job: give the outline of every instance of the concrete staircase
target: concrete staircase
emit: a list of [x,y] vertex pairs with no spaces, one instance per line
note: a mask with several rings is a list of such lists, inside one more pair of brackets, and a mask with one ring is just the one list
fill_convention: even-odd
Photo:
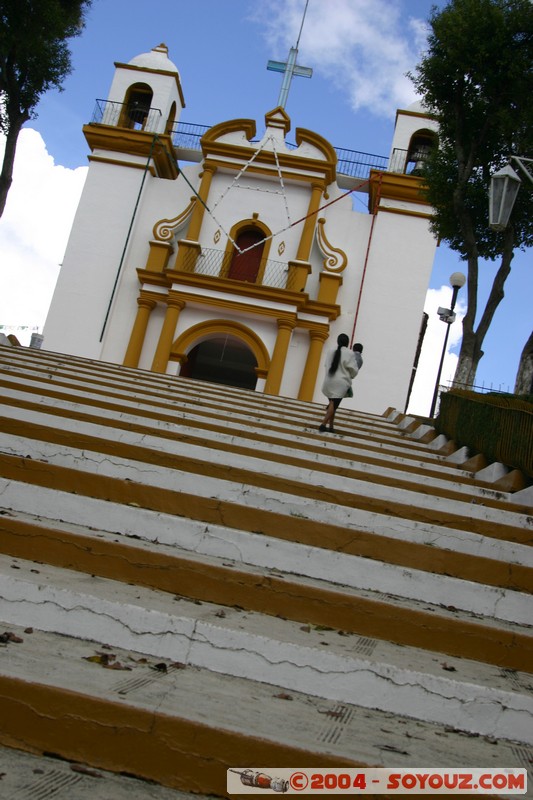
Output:
[[502,472],[485,467],[424,427],[389,408],[382,417],[339,410],[336,435],[317,433],[323,409],[316,405],[25,348],[1,346],[0,351],[0,700],[3,709],[0,744],[23,751],[51,754],[98,769],[134,775],[177,791],[225,796],[227,767],[381,766],[394,767],[529,767],[533,764],[533,572],[531,487],[502,492]]

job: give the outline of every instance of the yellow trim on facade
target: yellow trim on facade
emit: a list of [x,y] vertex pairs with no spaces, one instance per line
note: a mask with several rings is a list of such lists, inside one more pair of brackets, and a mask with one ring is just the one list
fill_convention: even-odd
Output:
[[173,147],[171,137],[167,134],[155,134],[147,131],[135,130],[96,123],[92,123],[83,126],[83,132],[91,151],[98,149],[135,155],[147,158],[151,154],[157,173],[157,177],[174,180],[178,177],[179,171],[173,155]]
[[151,370],[155,372],[166,372],[173,340],[180,312],[185,306],[185,302],[173,292],[166,298],[167,308],[153,360]]
[[326,218],[319,218],[317,222],[317,243],[322,253],[325,257],[323,264],[323,268],[329,272],[338,273],[343,272],[347,265],[348,261],[347,254],[342,249],[332,246],[327,237],[325,231]]
[[264,394],[279,395],[282,379],[284,374],[288,350],[293,331],[296,325],[295,319],[285,316],[280,316],[277,321],[278,327],[278,332],[272,355],[270,367],[265,384]]
[[379,205],[377,210],[380,211],[402,215],[417,217],[426,219],[431,220],[433,215],[430,213],[419,212],[417,211]]
[[181,103],[183,109],[186,106],[180,79],[179,73],[174,71],[162,70],[134,65],[120,62],[115,62],[114,65],[117,68],[126,69],[143,73],[148,73],[162,75],[167,77],[171,77],[175,80]]
[[187,354],[194,346],[216,334],[225,334],[230,335],[244,342],[254,354],[257,364],[256,370],[264,372],[270,368],[270,357],[267,350],[259,336],[250,328],[240,323],[221,319],[215,319],[196,324],[180,335],[173,343],[170,354],[170,360],[182,362],[186,361]]
[[128,345],[122,366],[137,368],[144,343],[147,328],[151,312],[157,304],[156,300],[141,289],[140,295],[137,300],[138,307],[136,317],[132,329]]
[[265,115],[265,123],[266,127],[274,127],[284,130],[285,137],[291,128],[291,121],[289,116],[283,107],[278,106]]
[[426,194],[423,179],[417,176],[380,171],[372,169],[370,172],[369,185],[369,195],[368,208],[372,214],[375,208],[378,191],[379,189],[379,199],[390,199],[414,203],[422,205],[429,206]]
[[[134,168],[143,170],[146,169],[146,165],[141,163],[135,163],[127,162],[122,160],[109,158],[101,156],[96,156],[92,154],[88,156],[88,161],[110,164],[116,166]],[[152,165],[148,169],[153,178],[157,176],[156,171]]]
[[[278,163],[282,169],[293,169],[299,172],[305,170],[320,174],[326,185],[335,180],[337,159],[336,152],[330,143],[319,135],[306,129],[299,129],[295,132],[297,144],[308,143],[317,148],[325,157],[324,161],[314,158],[309,158],[295,155],[291,152],[279,152],[275,153],[270,150],[264,149],[257,154],[253,165],[264,164],[271,165],[277,168]],[[201,145],[204,158],[210,160],[215,156],[233,158],[240,162],[249,160],[256,150],[242,145],[219,141],[223,135],[239,131],[243,132],[249,142],[255,135],[256,129],[255,120],[238,119],[221,123],[209,129],[201,139]]]
[[314,394],[324,344],[329,337],[329,328],[325,326],[318,326],[309,328],[310,342],[306,361],[299,388],[298,399],[304,401],[311,402]]
[[[314,183],[321,181],[325,190],[327,182],[324,177],[322,169],[322,174],[310,173],[305,175],[305,170],[293,171],[283,170],[280,163],[282,177],[286,182],[290,181],[298,183]],[[229,171],[239,172],[242,168],[242,157],[237,161],[227,161],[222,158],[215,158],[211,155],[205,159],[204,164]],[[262,175],[279,180],[279,173],[274,161],[270,167],[262,167],[255,162],[245,169],[247,174],[255,174]]]
[[[219,309],[227,311],[235,311],[259,317],[277,319],[282,312],[278,309],[266,308],[260,305],[255,305],[219,297],[212,297],[190,293],[181,289],[175,289],[174,292],[188,304]],[[296,319],[296,312],[294,312],[294,319]],[[166,300],[163,296],[162,301]]]
[[194,209],[196,198],[192,197],[188,206],[180,213],[171,219],[165,218],[158,221],[153,228],[153,233],[154,239],[166,242],[172,240],[178,230],[184,225]]
[[[214,291],[253,299],[261,303],[265,301],[275,304],[285,304],[299,310],[305,309],[307,312],[308,296],[302,292],[293,292],[285,289],[220,278],[215,278],[198,273],[194,273],[171,270],[167,270],[166,277],[169,285],[176,284],[194,286],[204,291],[202,295],[196,295],[197,301],[207,302],[211,300],[205,291]],[[262,310],[262,306],[250,305],[239,303],[239,307],[249,310],[250,308]],[[323,311],[319,312],[324,315]]]
[[436,116],[428,112],[420,112],[412,111],[404,109],[398,109],[396,113],[396,123],[399,116],[406,116],[415,117],[432,120],[436,120]]

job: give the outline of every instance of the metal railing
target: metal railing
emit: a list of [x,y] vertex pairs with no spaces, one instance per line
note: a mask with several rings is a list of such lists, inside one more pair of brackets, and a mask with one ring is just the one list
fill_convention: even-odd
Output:
[[[419,163],[408,161],[408,150],[395,148],[390,159],[384,156],[336,147],[338,174],[350,178],[368,179],[371,169],[404,174],[415,174]],[[97,99],[91,122],[113,126],[144,130],[151,132],[161,132],[161,121],[162,113],[160,109],[143,107]],[[201,153],[200,139],[209,130],[211,126],[178,122],[170,130],[173,146],[189,155]],[[286,143],[289,149],[296,149],[297,145],[293,143]]]
[[287,263],[262,258],[257,266],[257,277],[252,276],[244,262],[234,257],[234,251],[227,252],[215,249],[202,248],[200,252],[189,250],[186,254],[180,268],[184,272],[243,283],[250,283],[255,285],[290,290],[293,283],[293,276]]
[[139,130],[144,130],[150,132],[160,132],[161,128],[161,121],[162,113],[160,109],[148,107],[131,105],[105,100],[97,99],[91,122],[101,124],[118,127],[122,127]]
[[368,178],[371,169],[386,170],[388,159],[385,157],[358,151],[354,151],[342,148],[335,148],[338,160],[337,166],[337,170],[340,174],[352,177],[361,177]]
[[[382,156],[340,148],[335,148],[338,160],[338,173],[352,177],[368,178],[371,169],[386,170],[388,159]],[[209,126],[198,125],[190,123],[179,123],[174,124],[171,133],[173,145],[178,149],[200,151],[200,138],[209,130]],[[287,146],[290,149],[296,149],[298,145],[286,142]]]

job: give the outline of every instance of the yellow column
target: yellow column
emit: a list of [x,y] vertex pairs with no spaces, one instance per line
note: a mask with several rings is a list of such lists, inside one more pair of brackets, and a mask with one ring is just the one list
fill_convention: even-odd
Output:
[[178,318],[181,310],[185,307],[185,302],[173,297],[169,297],[167,301],[167,309],[153,361],[151,371],[158,372],[165,372],[167,367]]
[[206,165],[203,169],[201,183],[197,194],[202,202],[197,199],[189,224],[187,234],[185,238],[191,241],[198,241],[205,210],[204,204],[207,204],[208,197],[212,179],[216,171],[216,166]]
[[141,352],[145,337],[149,319],[152,309],[157,305],[154,299],[143,297],[142,295],[137,298],[138,308],[136,318],[133,325],[126,353],[124,358],[123,365],[127,367],[137,367],[139,362]]
[[200,199],[196,198],[196,202],[190,220],[186,236],[178,242],[178,252],[175,264],[174,269],[187,272],[194,272],[196,261],[200,252],[200,246],[198,242],[206,206],[212,179],[216,171],[216,167],[209,165],[205,165],[203,171],[201,182],[198,193]]
[[317,219],[317,212],[319,208],[323,192],[323,185],[312,184],[312,191],[307,214],[303,228],[298,250],[295,260],[302,261],[307,261],[310,255]]
[[327,330],[310,330],[310,344],[305,366],[300,385],[298,399],[305,401],[312,401],[315,388],[324,343],[330,334]]
[[278,333],[264,390],[264,394],[278,395],[280,388],[284,370],[286,358],[292,332],[295,326],[295,322],[288,319],[280,319],[278,322]]

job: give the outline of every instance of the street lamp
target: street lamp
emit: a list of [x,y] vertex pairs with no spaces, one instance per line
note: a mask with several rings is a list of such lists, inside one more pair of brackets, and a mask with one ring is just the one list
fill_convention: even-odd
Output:
[[455,321],[456,316],[454,310],[459,289],[465,284],[466,278],[464,274],[459,272],[455,272],[451,275],[449,280],[453,290],[451,305],[450,309],[439,307],[437,312],[441,320],[447,324],[446,332],[442,352],[430,411],[429,416],[433,417],[438,396],[440,379],[444,360],[446,352],[448,338],[451,324]]
[[[510,215],[516,199],[522,180],[509,163],[497,172],[492,175],[489,192],[489,227],[500,232],[505,230],[509,222]],[[533,184],[533,176],[524,162],[532,163],[533,159],[515,156],[511,156],[510,160],[514,161]]]

